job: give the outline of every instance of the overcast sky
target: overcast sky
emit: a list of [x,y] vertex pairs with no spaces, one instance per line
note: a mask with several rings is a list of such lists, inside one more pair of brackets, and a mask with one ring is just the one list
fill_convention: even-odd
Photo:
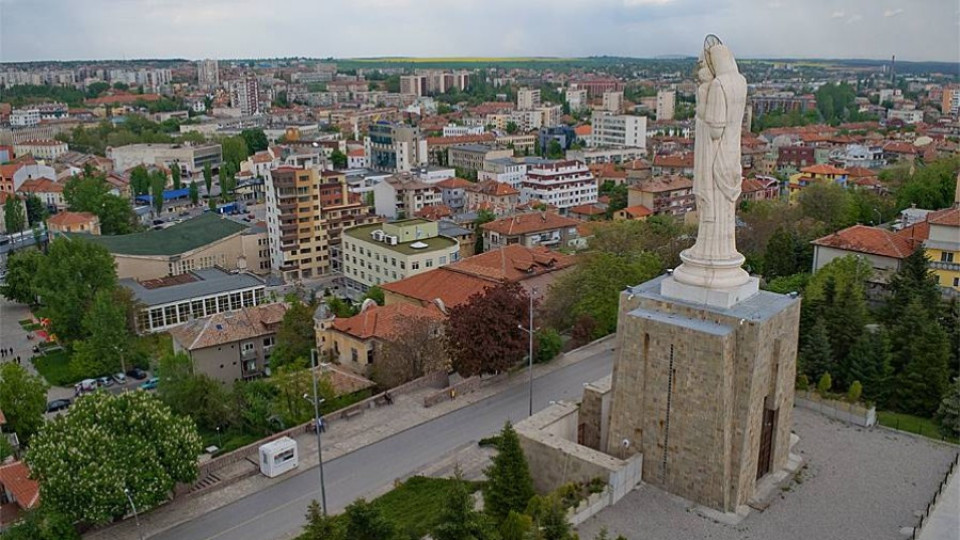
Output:
[[273,0],[0,0],[0,62],[77,59],[311,57],[418,56],[566,56],[615,55],[646,57],[671,54],[696,54],[706,33],[716,33],[741,57],[857,58],[919,60],[960,61],[960,3],[956,0]]

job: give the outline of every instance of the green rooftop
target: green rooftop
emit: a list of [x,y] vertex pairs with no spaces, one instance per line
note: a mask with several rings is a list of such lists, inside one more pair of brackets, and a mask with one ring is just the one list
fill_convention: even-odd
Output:
[[[375,241],[370,234],[377,229],[384,229],[384,223],[375,223],[355,227],[345,230],[344,234],[354,239],[374,244],[380,248],[395,252],[404,255],[422,254],[453,247],[459,244],[457,240],[443,236],[437,236],[404,242],[393,245],[383,242]],[[406,225],[415,225],[421,223],[430,224],[430,220],[420,220],[410,219],[395,223]],[[417,242],[425,243],[428,247],[418,249],[410,246]]]
[[248,226],[229,219],[212,212],[208,212],[196,217],[160,230],[150,230],[134,234],[111,236],[94,236],[83,234],[70,234],[71,237],[80,237],[101,245],[114,254],[138,255],[143,256],[174,255],[190,251],[245,230]]

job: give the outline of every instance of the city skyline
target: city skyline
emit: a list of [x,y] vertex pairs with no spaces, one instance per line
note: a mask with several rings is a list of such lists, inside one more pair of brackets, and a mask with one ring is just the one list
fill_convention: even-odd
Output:
[[[0,0],[0,48],[3,62],[163,59],[311,57],[315,58],[408,57],[556,57],[623,56],[646,58],[669,55],[695,55],[705,33],[717,33],[743,58],[888,59],[893,55],[905,61],[959,61],[960,49],[956,7],[945,0],[930,0],[903,7],[899,2],[859,0],[809,2],[733,0],[705,4],[692,0],[538,0],[514,6],[504,0],[448,2],[432,0],[335,0],[322,6],[300,1],[269,10],[254,0],[188,2],[184,0],[89,0],[80,4],[63,0]],[[40,40],[34,30],[41,22],[47,31]],[[809,23],[798,28],[797,20]]]

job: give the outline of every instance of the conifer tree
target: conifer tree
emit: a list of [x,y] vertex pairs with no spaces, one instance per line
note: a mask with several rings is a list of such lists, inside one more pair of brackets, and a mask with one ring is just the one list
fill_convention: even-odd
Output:
[[512,511],[523,512],[534,495],[533,483],[526,460],[517,435],[511,424],[507,422],[501,432],[498,447],[498,453],[493,459],[492,464],[485,472],[488,479],[484,487],[485,512],[501,523]]
[[887,403],[893,375],[889,337],[886,331],[882,329],[875,332],[864,332],[857,340],[851,350],[843,370],[844,376],[851,381],[860,381],[863,387],[863,396],[867,401],[875,404],[879,407],[884,407]]
[[831,369],[833,365],[833,355],[825,320],[821,318],[816,321],[807,337],[805,349],[802,351],[801,358],[804,372],[809,375],[811,380],[818,380],[823,373]]
[[949,356],[946,333],[937,323],[927,307],[923,305],[919,297],[913,299],[906,307],[893,331],[895,348],[893,359],[894,366],[900,368],[895,395],[897,408],[905,412],[930,417],[936,412],[948,387],[948,373],[947,360]]

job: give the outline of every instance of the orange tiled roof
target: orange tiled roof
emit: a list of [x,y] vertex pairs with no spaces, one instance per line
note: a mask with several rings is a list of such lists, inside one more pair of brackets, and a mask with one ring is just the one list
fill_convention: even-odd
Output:
[[855,225],[813,241],[815,245],[856,252],[902,259],[908,256],[914,251],[916,244],[906,237],[881,228],[861,225]]
[[684,153],[686,154],[660,155],[655,156],[653,165],[657,167],[680,168],[692,168],[694,165],[694,157],[692,153]]
[[927,215],[927,220],[930,224],[954,227],[960,227],[960,208],[956,207],[939,211]]
[[398,303],[385,306],[373,305],[353,317],[336,319],[333,323],[332,328],[360,339],[376,338],[381,339],[389,339],[396,335],[401,321],[419,318],[424,318],[436,321],[442,321],[444,317],[437,307],[423,307],[405,303]]
[[436,185],[442,188],[450,189],[465,188],[472,186],[474,183],[462,178],[455,177],[449,178],[436,183]]
[[484,134],[441,137],[427,137],[426,140],[428,146],[458,145],[494,141],[496,138],[493,133],[482,133]]
[[575,227],[579,221],[549,212],[532,212],[499,219],[482,225],[482,229],[508,236],[525,234],[568,227]]
[[847,170],[827,164],[816,164],[801,169],[800,172],[810,174],[822,174],[827,175],[831,174],[836,175],[844,175],[849,174]]
[[447,205],[440,204],[438,205],[429,205],[425,206],[415,214],[418,217],[429,219],[435,221],[445,217],[452,216],[454,211]]
[[216,314],[209,317],[194,319],[187,323],[169,330],[171,334],[186,350],[196,350],[269,334],[275,332],[274,328],[282,319],[288,307],[283,302],[243,308],[239,310]]
[[37,482],[29,478],[30,472],[26,464],[21,461],[14,462],[0,466],[0,484],[12,493],[18,504],[22,509],[30,509],[36,507],[39,501],[39,486]]
[[852,167],[846,170],[850,178],[855,178],[876,176],[876,172],[870,169],[862,167]]
[[637,218],[646,217],[652,214],[652,211],[646,207],[642,205],[637,205],[624,208],[623,211],[629,215],[633,218]]
[[917,154],[917,149],[912,143],[895,141],[886,143],[883,147],[883,151],[901,154]]
[[29,179],[23,182],[18,190],[20,192],[33,193],[62,192],[64,188],[63,184],[54,181],[48,178],[41,177],[34,179]]
[[508,184],[491,179],[488,179],[466,187],[467,191],[478,192],[487,195],[500,197],[505,196],[510,196],[519,194],[519,191],[512,187]]
[[605,210],[593,203],[584,204],[576,206],[569,208],[569,212],[582,215],[587,215],[591,216],[596,215],[601,215],[605,213]]
[[96,220],[97,216],[95,214],[87,212],[78,212],[62,211],[48,218],[47,223],[60,227],[90,223]]
[[584,136],[592,134],[592,126],[588,124],[584,124],[574,128],[574,132],[579,136]]
[[350,157],[364,157],[365,155],[365,150],[362,148],[356,148],[358,149],[349,150],[347,154],[349,158]]
[[633,186],[629,189],[635,189],[639,191],[659,193],[692,188],[693,184],[692,180],[688,178],[680,176],[670,176],[668,177],[656,177],[644,180]]
[[773,179],[745,178],[742,181],[742,192],[747,193],[765,190],[769,188],[773,185],[777,184],[777,180]]

